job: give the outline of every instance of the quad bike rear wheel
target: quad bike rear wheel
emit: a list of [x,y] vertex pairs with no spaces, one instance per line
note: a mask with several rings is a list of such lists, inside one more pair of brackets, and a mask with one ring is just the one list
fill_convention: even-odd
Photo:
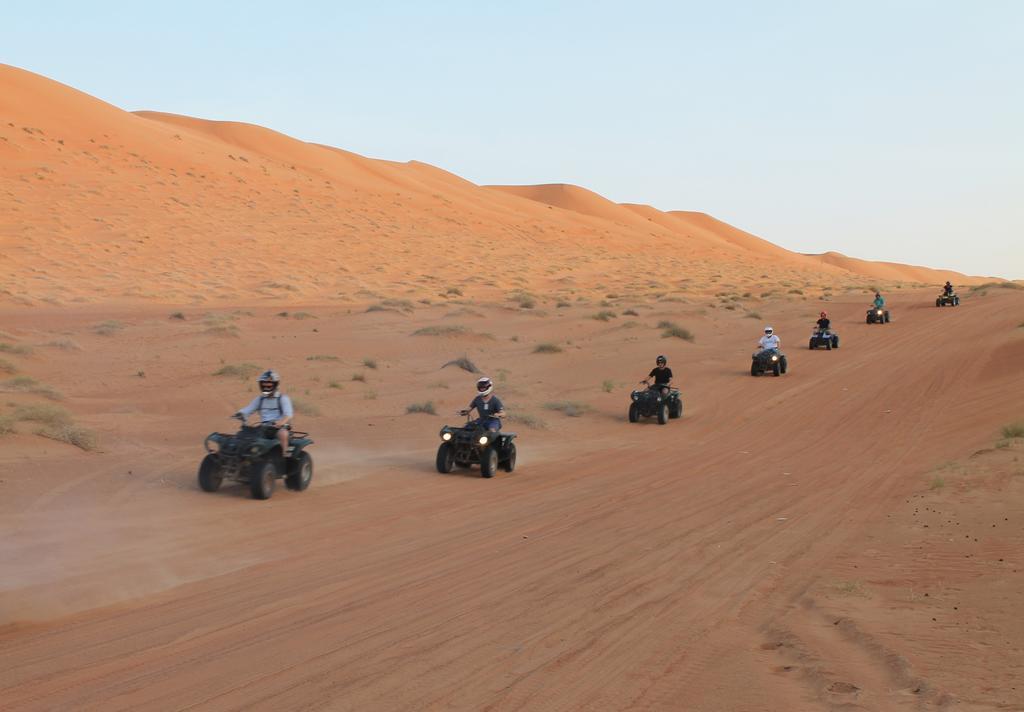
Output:
[[813,336],[809,341],[809,349],[814,351],[816,343],[816,340]]
[[507,456],[507,460],[502,465],[502,469],[509,473],[513,472],[516,465],[517,451],[515,443],[510,443],[508,447]]
[[443,442],[438,449],[436,457],[436,467],[439,472],[445,474],[452,472],[454,465],[454,449],[450,442]]
[[275,481],[277,473],[276,468],[273,462],[268,460],[254,462],[250,465],[249,480],[250,491],[254,499],[263,500],[267,500],[272,496],[275,486]]
[[304,491],[308,488],[313,476],[313,461],[309,453],[302,451],[294,460],[291,464],[290,472],[285,478],[285,483],[287,488],[299,492]]
[[220,467],[217,456],[209,453],[202,461],[198,471],[198,482],[201,489],[206,492],[216,492],[219,488],[222,482],[223,478],[220,471]]
[[480,465],[482,478],[492,478],[495,474],[498,468],[499,460],[497,451],[494,446],[488,446],[481,454],[481,463]]
[[683,413],[683,406],[682,401],[676,399],[672,404],[670,410],[670,418],[675,419],[681,418]]
[[781,374],[786,374],[788,367],[788,362],[785,356],[781,356],[779,362]]

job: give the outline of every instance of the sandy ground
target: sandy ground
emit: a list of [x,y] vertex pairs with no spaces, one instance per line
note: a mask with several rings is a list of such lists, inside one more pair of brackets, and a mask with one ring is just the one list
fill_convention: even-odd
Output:
[[[592,309],[562,308],[543,316],[499,306],[434,305],[389,312],[307,307],[305,319],[257,307],[224,312],[234,334],[209,333],[210,314],[185,308],[182,321],[163,309],[13,309],[3,312],[6,343],[32,348],[31,354],[5,354],[9,366],[59,390],[79,423],[98,433],[100,451],[88,452],[32,435],[30,423],[18,423],[0,451],[4,577],[0,693],[9,709],[634,709],[745,710],[780,709],[1021,709],[1024,630],[1016,613],[1024,601],[1022,440],[999,441],[999,426],[1021,417],[1024,293],[996,288],[953,309],[935,309],[931,291],[910,292],[892,300],[892,324],[864,325],[862,298],[827,303],[843,340],[839,351],[807,351],[806,338],[819,305],[793,298],[760,305],[784,338],[792,369],[782,378],[748,376],[749,352],[763,322],[708,304],[635,304],[639,316],[594,320]],[[315,437],[316,480],[305,494],[280,489],[269,502],[254,502],[239,485],[206,495],[194,483],[203,437],[253,394],[253,382],[211,374],[245,360],[281,368],[290,392],[319,414],[298,419]],[[512,412],[540,418],[542,427],[511,426],[521,434],[517,472],[484,481],[476,473],[440,475],[432,468],[438,430],[471,395],[473,376],[443,363],[464,353],[494,377]],[[659,351],[667,354],[683,385],[686,412],[680,421],[626,423],[628,392]],[[661,337],[661,319],[691,328],[695,342]],[[577,418],[544,407],[551,401],[574,401],[588,410]],[[455,325],[466,331],[449,336],[413,336],[418,328]],[[37,393],[7,393],[8,405],[49,402]],[[439,415],[404,414],[406,405],[429,400]],[[561,354],[532,353],[546,341],[562,346]],[[117,320],[121,327],[100,335],[94,325]]]
[[[1024,418],[1024,289],[948,272],[854,259],[837,254],[797,255],[702,213],[615,203],[575,185],[479,186],[432,166],[370,159],[245,124],[124,110],[27,72],[0,64],[0,706],[5,710],[793,710],[1024,710],[1024,559],[1024,439],[1000,429]],[[254,373],[276,367],[299,406],[298,427],[312,431],[316,472],[311,489],[257,502],[239,485],[204,494],[194,481],[204,438],[254,395]],[[445,363],[465,355],[495,379],[520,438],[518,469],[486,481],[474,471],[442,475],[433,468],[439,430],[472,396],[475,376]],[[665,353],[683,388],[685,416],[666,425],[626,422],[629,390]],[[784,377],[751,378],[748,359],[766,321],[782,335],[792,369]],[[809,328],[824,307],[843,338],[839,351],[808,351]],[[876,286],[887,292],[892,323],[866,326],[865,304]],[[935,308],[936,285],[949,277],[961,288],[961,308]],[[429,402],[436,415],[406,412]]]

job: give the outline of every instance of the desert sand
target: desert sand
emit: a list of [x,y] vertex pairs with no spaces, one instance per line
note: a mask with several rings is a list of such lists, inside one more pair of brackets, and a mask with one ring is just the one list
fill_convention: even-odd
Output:
[[[1016,284],[920,267],[793,253],[702,213],[617,204],[576,185],[478,186],[433,166],[370,159],[250,125],[120,109],[27,71],[0,65],[0,687],[4,710],[343,710],[1024,710],[1024,440],[1009,425],[1024,418],[1024,291]],[[254,395],[256,370],[273,366],[300,407],[296,427],[312,432],[316,472],[310,490],[255,502],[240,485],[202,493],[194,480],[204,438]],[[439,429],[470,401],[476,376],[446,362],[464,356],[494,378],[519,436],[519,467],[486,481],[474,470],[442,475],[433,468]],[[665,353],[682,389],[686,413],[668,424],[626,422],[629,391]],[[779,332],[791,366],[785,377],[750,378],[748,358],[765,322]],[[843,345],[830,352],[806,349],[811,324],[828,309]],[[863,309],[876,286],[890,299],[891,324],[867,326]],[[961,307],[936,309],[937,285],[949,277],[960,287]],[[493,267],[507,282],[497,289],[478,277]],[[436,414],[406,412],[429,402]]]

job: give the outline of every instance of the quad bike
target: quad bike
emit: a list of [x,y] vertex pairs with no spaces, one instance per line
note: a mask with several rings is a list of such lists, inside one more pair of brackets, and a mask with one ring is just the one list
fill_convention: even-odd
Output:
[[514,440],[517,434],[485,429],[480,420],[469,419],[469,410],[463,410],[458,413],[468,418],[463,427],[444,426],[440,432],[442,442],[437,451],[436,462],[437,470],[442,473],[451,473],[455,466],[467,468],[479,463],[482,477],[490,478],[495,475],[499,467],[510,473],[515,470],[517,452]]
[[888,323],[890,320],[890,311],[873,306],[867,310],[866,319],[866,324],[883,323]]
[[820,347],[830,350],[834,348],[839,348],[839,337],[835,332],[830,329],[822,329],[816,328],[812,333],[809,342],[809,349],[815,350]]
[[788,364],[786,356],[777,349],[765,349],[752,354],[751,375],[756,377],[768,372],[770,372],[775,376],[779,376],[787,372]]
[[203,443],[208,453],[201,462],[198,473],[198,483],[205,492],[216,492],[224,479],[247,484],[254,499],[266,500],[272,496],[276,480],[283,478],[288,488],[297,491],[307,490],[313,475],[313,460],[305,448],[314,442],[306,432],[289,431],[289,443],[290,457],[285,457],[273,428],[265,425],[249,426],[241,416],[233,416],[243,422],[236,434],[212,432]]
[[678,389],[671,388],[667,395],[662,395],[661,390],[662,386],[654,386],[632,391],[628,415],[629,422],[635,423],[642,417],[657,417],[658,423],[663,425],[667,423],[669,419],[676,419],[681,417],[683,413],[683,406]]
[[949,293],[951,294],[942,293],[936,300],[936,307],[951,306],[959,306],[960,302],[959,296],[955,293]]

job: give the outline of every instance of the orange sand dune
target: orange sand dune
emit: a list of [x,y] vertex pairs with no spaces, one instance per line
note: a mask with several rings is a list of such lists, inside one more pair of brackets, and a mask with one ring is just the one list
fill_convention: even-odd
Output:
[[[873,263],[834,264],[792,253],[700,213],[664,213],[645,206],[619,205],[582,188],[564,185],[481,187],[430,165],[369,159],[340,149],[300,141],[263,127],[152,112],[129,113],[66,86],[12,66],[0,65],[0,176],[7,187],[0,222],[15,269],[0,298],[25,304],[146,299],[173,302],[216,302],[243,297],[360,300],[401,286],[407,295],[439,294],[454,288],[480,297],[504,299],[508,291],[475,285],[452,259],[454,245],[480,262],[500,264],[518,288],[553,294],[574,284],[598,292],[630,290],[636,269],[647,275],[655,291],[684,277],[692,295],[717,291],[720,281],[762,291],[781,281],[854,287],[864,275],[878,278]],[[885,278],[894,282],[930,278],[931,272],[886,268]],[[516,258],[540,249],[550,258],[550,267]],[[661,257],[666,238],[671,246],[670,258]],[[293,256],[282,266],[281,251]]]
[[908,281],[924,283],[941,284],[948,279],[958,285],[966,285],[978,284],[993,280],[993,278],[967,277],[959,272],[888,262],[870,261],[849,257],[840,253],[831,251],[821,254],[807,256],[829,265],[837,266],[848,271],[884,280]]

